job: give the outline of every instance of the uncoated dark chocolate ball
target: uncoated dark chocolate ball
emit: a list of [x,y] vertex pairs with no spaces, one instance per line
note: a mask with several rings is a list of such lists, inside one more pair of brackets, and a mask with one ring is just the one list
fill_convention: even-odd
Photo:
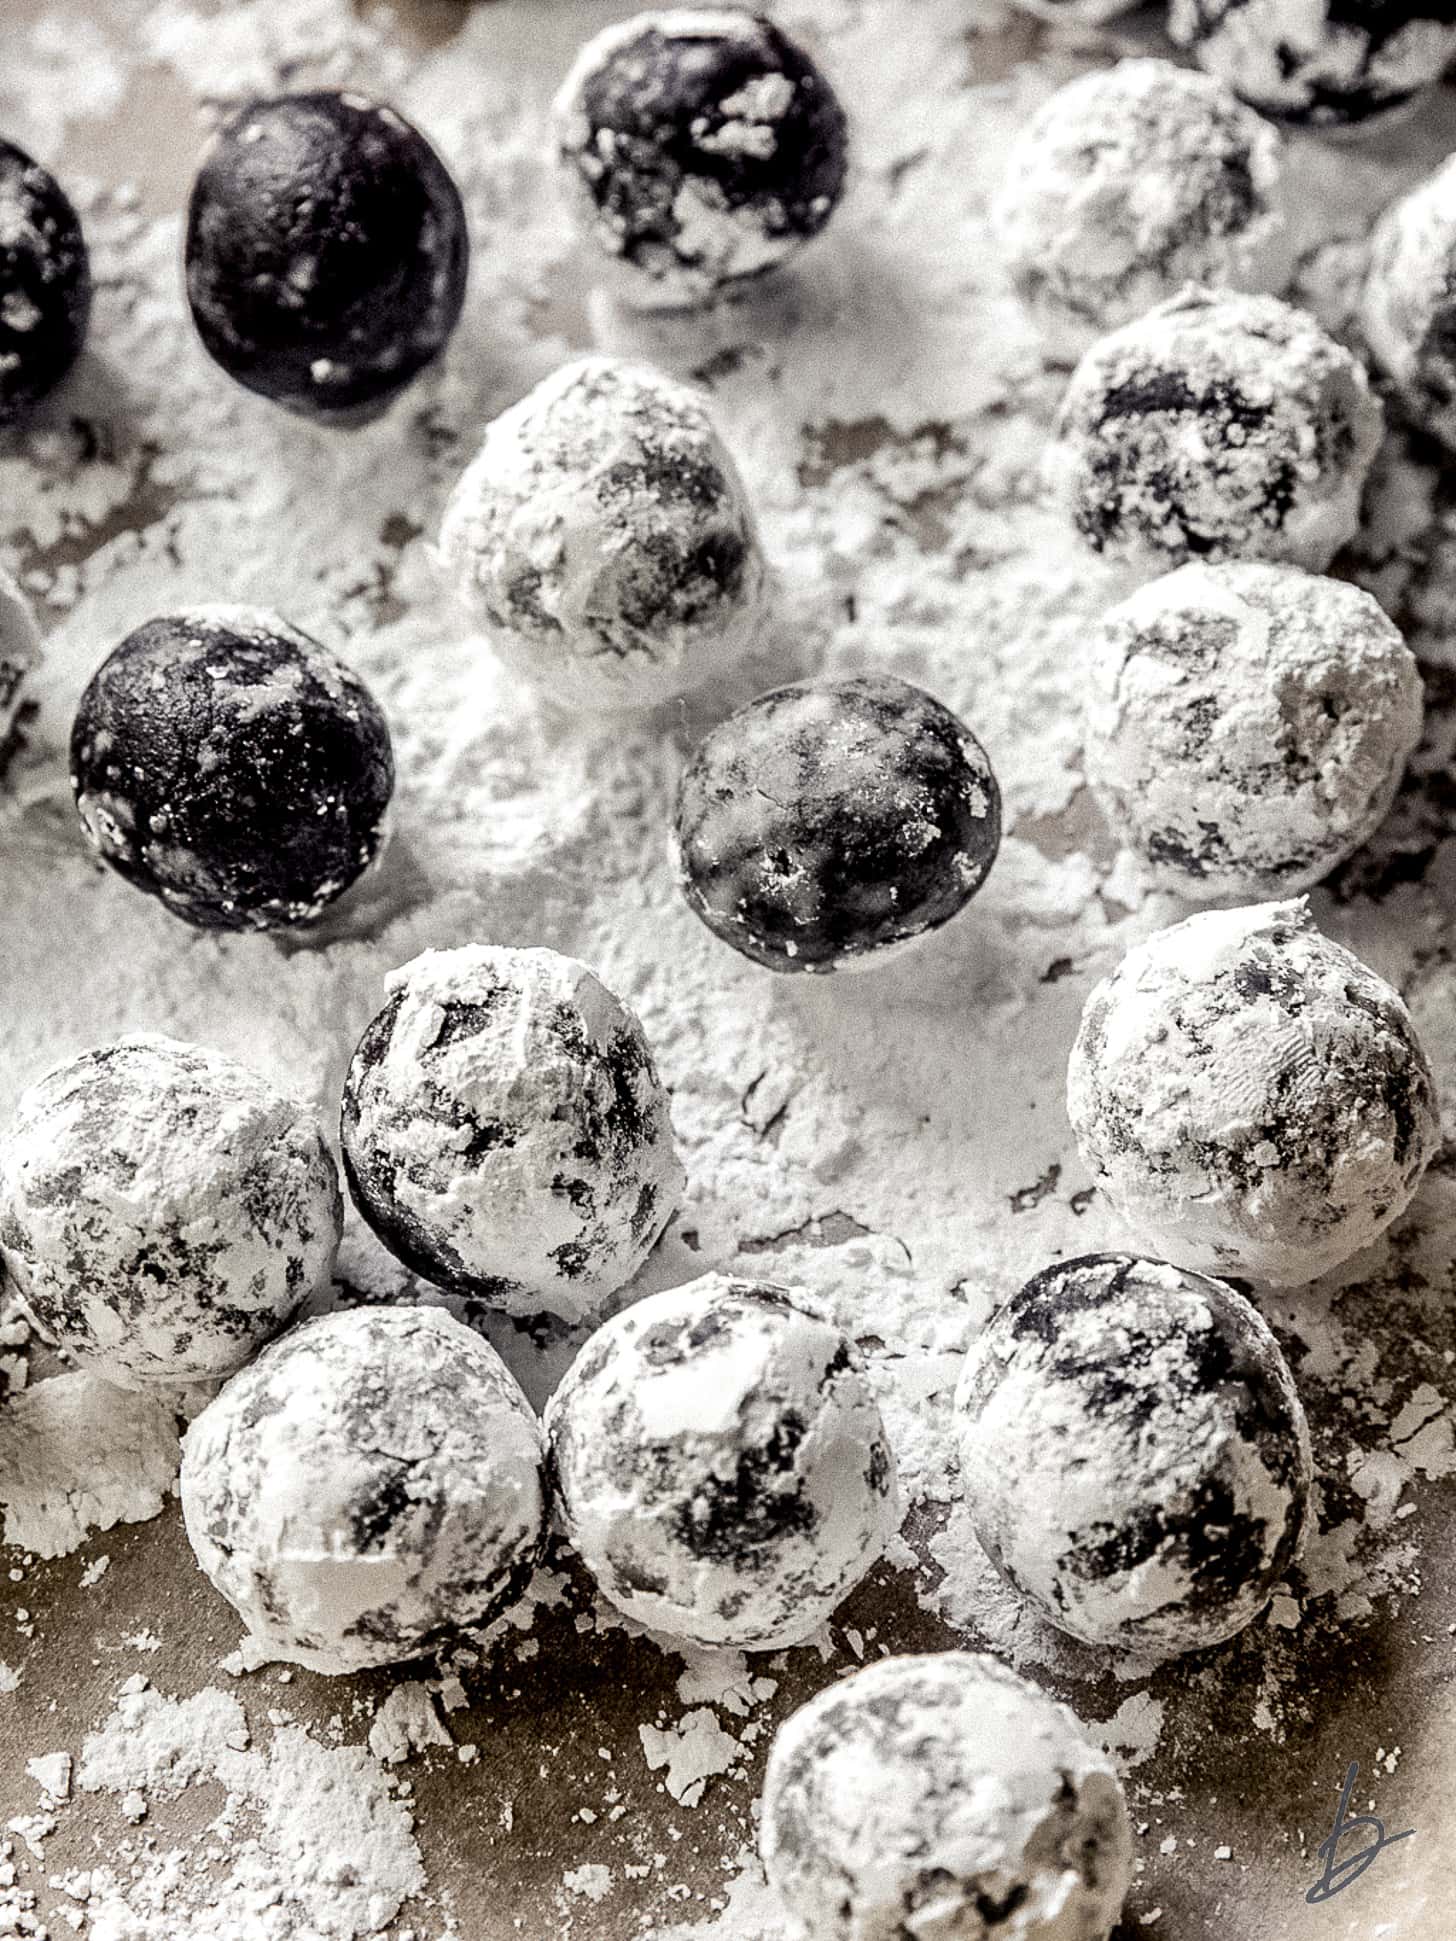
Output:
[[461,197],[447,169],[417,130],[394,110],[352,93],[312,92],[252,102],[222,129],[202,162],[189,202],[185,282],[194,319],[208,353],[239,383],[289,409],[324,419],[361,419],[380,410],[443,349],[461,313],[468,272],[468,239]]
[[204,607],[154,619],[132,632],[99,668],[81,697],[71,736],[71,778],[83,827],[102,860],[186,921],[210,929],[266,929],[302,923],[316,916],[368,867],[382,846],[395,769],[385,716],[364,683],[327,649],[274,616],[247,608]]
[[644,13],[606,29],[583,48],[555,103],[558,157],[585,231],[599,247],[637,273],[634,295],[656,305],[697,303],[775,268],[826,226],[843,192],[847,159],[847,122],[833,89],[807,53],[768,19],[739,9],[689,9]]
[[18,147],[0,140],[0,428],[17,422],[67,374],[81,349],[89,319],[92,289],[87,251],[77,213],[52,176]]
[[718,726],[700,745],[681,780],[674,836],[680,881],[690,906],[713,932],[757,963],[778,971],[827,971],[911,940],[949,920],[975,895],[994,861],[1000,841],[1000,793],[988,758],[969,728],[932,696],[895,676],[865,676],[787,686],[762,695]]

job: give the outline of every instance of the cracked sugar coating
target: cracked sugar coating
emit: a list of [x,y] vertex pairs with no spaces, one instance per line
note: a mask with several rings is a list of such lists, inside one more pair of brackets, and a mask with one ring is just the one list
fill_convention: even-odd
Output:
[[583,47],[554,105],[557,151],[573,208],[586,235],[625,267],[624,286],[636,301],[658,307],[700,303],[776,268],[824,228],[840,199],[847,169],[847,125],[832,86],[803,49],[763,15],[729,9],[687,8],[641,14],[604,30]]
[[969,1350],[956,1397],[962,1485],[978,1537],[999,1571],[1057,1627],[1093,1645],[1192,1651],[1222,1643],[1254,1620],[1297,1557],[1306,1519],[1312,1470],[1308,1428],[1292,1377],[1274,1336],[1248,1300],[1217,1282],[1156,1261],[1096,1254],[1055,1265],[1034,1277],[1000,1309]]
[[1284,208],[1282,142],[1276,131],[1217,81],[1156,59],[1133,59],[1081,76],[1053,94],[1019,134],[991,215],[1013,282],[1042,332],[1056,349],[1077,356],[1103,331],[1125,324],[1192,282],[1251,292],[1277,292],[1288,279],[1292,252]]
[[49,1073],[23,1095],[0,1150],[0,1256],[20,1297],[43,1335],[69,1352],[78,1363],[126,1387],[220,1379],[250,1359],[331,1276],[344,1210],[335,1163],[311,1112],[251,1071],[213,1050],[157,1036],[134,1036],[82,1054]]
[[1154,573],[1194,557],[1278,559],[1321,572],[1358,528],[1362,486],[1382,435],[1382,413],[1360,364],[1307,314],[1272,297],[1190,289],[1094,344],[1073,374],[1046,459],[1047,485],[1066,506],[1079,534],[1094,551]]
[[487,1624],[521,1596],[541,1555],[548,1524],[539,1426],[516,1381],[491,1345],[436,1308],[379,1308],[341,1312],[303,1323],[231,1381],[193,1423],[184,1441],[180,1491],[187,1532],[200,1567],[262,1645],[318,1672],[335,1675],[418,1656],[468,1626]]
[[1375,229],[1359,318],[1374,361],[1393,382],[1414,425],[1456,451],[1456,160],[1455,156],[1386,211]]
[[69,372],[85,341],[93,292],[88,254],[77,213],[51,174],[15,145],[0,139],[0,428],[20,422]]
[[1073,1712],[988,1655],[950,1651],[931,1655],[892,1657],[854,1672],[817,1694],[780,1727],[768,1759],[759,1842],[767,1877],[815,1941],[1106,1941],[1131,1883],[1132,1835],[1121,1784],[1108,1756],[1090,1744]]
[[26,701],[24,684],[41,659],[41,639],[30,607],[17,583],[0,567],[0,775],[4,771],[21,711]]
[[1431,1072],[1405,1006],[1392,986],[1315,928],[1303,899],[1194,916],[1136,945],[1088,997],[1068,1070],[1068,1111],[1083,1160],[1113,1205],[1150,1252],[1194,1270],[1235,1275],[1275,1286],[1311,1282],[1369,1244],[1405,1209],[1441,1139]]
[[1133,851],[1152,883],[1191,899],[1261,899],[1310,887],[1363,844],[1385,819],[1421,733],[1424,691],[1415,661],[1398,630],[1368,593],[1351,585],[1275,564],[1190,564],[1146,586],[1106,614],[1090,655],[1084,762],[1087,778],[1116,835]]
[[755,962],[778,971],[827,971],[875,958],[930,931],[956,915],[979,889],[995,860],[1000,838],[1000,794],[988,757],[968,728],[932,696],[891,675],[789,685],[761,696],[716,727],[700,744],[681,778],[675,820],[676,870],[689,905],[713,933]]
[[568,362],[488,426],[480,452],[459,481],[446,508],[440,539],[441,559],[502,660],[549,698],[580,708],[619,708],[657,704],[734,664],[755,640],[762,613],[766,573],[752,512],[734,460],[721,440],[702,391],[643,365],[591,355]]
[[209,354],[238,383],[291,410],[323,419],[357,421],[376,414],[443,349],[459,317],[468,281],[468,240],[463,204],[447,169],[420,133],[393,109],[348,92],[318,91],[253,101],[223,127],[205,154],[190,197],[186,243],[187,292],[196,327]]
[[607,1322],[584,1346],[544,1413],[549,1457],[565,1532],[611,1604],[648,1628],[698,1645],[769,1649],[799,1642],[820,1626],[873,1564],[898,1525],[894,1463],[877,1402],[856,1352],[837,1328],[796,1305],[792,1290],[710,1273],[684,1286],[642,1300]]
[[389,977],[389,1000],[363,1034],[345,1079],[341,1130],[346,1177],[359,1210],[398,1259],[430,1281],[520,1317],[549,1312],[574,1323],[588,1319],[641,1265],[676,1207],[685,1179],[673,1145],[668,1099],[638,1020],[583,964],[550,950],[471,946],[422,954]]
[[313,920],[366,870],[382,848],[395,773],[388,727],[375,699],[357,675],[323,646],[270,613],[216,605],[155,618],[130,634],[98,669],[80,699],[71,735],[71,782],[86,836],[105,862],[184,920],[203,928],[269,929]]
[[1456,6],[1449,0],[1299,0],[1172,0],[1168,22],[1171,38],[1262,113],[1291,124],[1332,133],[1378,125],[1408,107],[1437,82],[1456,50]]

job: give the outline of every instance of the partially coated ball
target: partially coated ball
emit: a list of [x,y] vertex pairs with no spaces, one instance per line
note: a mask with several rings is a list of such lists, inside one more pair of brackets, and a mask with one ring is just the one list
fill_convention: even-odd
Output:
[[1456,158],[1452,158],[1385,211],[1375,229],[1359,315],[1365,338],[1376,366],[1393,382],[1412,425],[1437,439],[1450,451],[1456,449]]
[[856,1352],[837,1328],[797,1305],[792,1290],[712,1273],[679,1288],[642,1300],[605,1323],[585,1346],[547,1406],[544,1425],[564,1530],[607,1600],[651,1630],[700,1645],[766,1650],[800,1641],[821,1626],[875,1561],[897,1525],[894,1463],[875,1397]]
[[44,1338],[64,1348],[77,1363],[124,1387],[217,1380],[241,1366],[330,1279],[341,1232],[343,1208],[335,1162],[312,1112],[255,1073],[216,1051],[160,1037],[136,1036],[81,1054],[49,1073],[23,1095],[0,1149],[0,1253],[10,1280]]
[[351,92],[315,91],[253,101],[225,124],[205,154],[190,196],[185,247],[186,287],[194,321],[208,354],[237,382],[288,409],[327,421],[357,419],[378,412],[444,349],[464,305],[469,247],[463,205],[450,173],[420,133],[394,109]]
[[555,112],[557,154],[571,203],[590,241],[623,267],[628,292],[647,305],[686,305],[734,291],[788,260],[828,224],[845,184],[848,146],[846,117],[829,82],[806,51],[764,15],[721,7],[643,13],[604,30],[584,46],[558,97]]
[[858,1670],[817,1694],[787,1720],[773,1742],[766,1771],[759,1843],[768,1879],[813,1941],[1106,1941],[1132,1881],[1132,1832],[1122,1788],[1109,1756],[1092,1746],[1072,1711],[988,1655],[952,1652],[890,1658]]
[[1196,915],[1137,944],[1088,997],[1068,1068],[1068,1111],[1083,1162],[1148,1253],[1193,1270],[1280,1286],[1309,1283],[1375,1240],[1406,1208],[1441,1139],[1431,1070],[1406,1007],[1390,984],[1315,928],[1303,899]]
[[1000,793],[989,760],[970,729],[932,696],[895,676],[870,675],[792,685],[765,693],[716,727],[698,747],[680,781],[674,828],[676,868],[688,905],[715,935],[761,966],[783,972],[821,972],[874,961],[946,923],[976,895],[994,861],[1000,841]]
[[0,428],[21,422],[70,370],[84,343],[91,311],[92,285],[88,253],[77,212],[52,175],[20,148],[0,139]]
[[734,459],[721,440],[704,392],[649,367],[614,358],[590,355],[564,365],[488,426],[480,452],[456,485],[446,509],[439,542],[442,560],[465,604],[505,664],[556,704],[591,711],[653,705],[732,667],[754,643],[762,617],[766,574],[752,510]]
[[414,1658],[501,1614],[524,1592],[545,1543],[548,1504],[538,1423],[514,1378],[491,1345],[450,1316],[429,1308],[368,1308],[327,1315],[296,1328],[230,1381],[193,1423],[184,1441],[180,1491],[186,1529],[199,1565],[261,1646],[322,1674],[340,1674]]
[[1106,1253],[1059,1263],[1034,1277],[999,1310],[969,1349],[955,1400],[962,1488],[978,1538],[999,1571],[1056,1627],[1092,1645],[1185,1652],[1220,1644],[1255,1620],[1298,1555],[1309,1507],[1311,1456],[1307,1424],[1289,1368],[1270,1330],[1247,1299],[1218,1282],[1156,1261]]
[[639,1021],[583,964],[550,950],[468,946],[423,953],[388,979],[389,1000],[365,1030],[351,1062],[344,1086],[341,1132],[346,1177],[358,1208],[387,1247],[424,1279],[518,1316],[552,1313],[572,1323],[589,1319],[644,1261],[677,1205],[685,1180],[673,1143],[669,1101]]
[[1383,416],[1361,363],[1305,313],[1274,298],[1191,288],[1094,343],[1073,372],[1046,461],[1047,482],[1085,543],[1096,553],[1147,572],[1166,570],[1187,560],[1265,559],[1322,571],[1358,529],[1362,488],[1382,436]]
[[138,628],[103,662],[81,696],[70,737],[71,781],[84,833],[103,861],[182,919],[204,929],[257,930],[298,925],[316,917],[370,866],[382,849],[394,776],[391,741],[383,713],[362,680],[329,650],[274,615],[247,608],[202,607],[160,617]]

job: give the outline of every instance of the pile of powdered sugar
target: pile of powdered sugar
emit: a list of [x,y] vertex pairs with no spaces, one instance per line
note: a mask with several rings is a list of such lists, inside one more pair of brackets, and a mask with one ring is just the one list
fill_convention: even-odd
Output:
[[[348,1056],[395,969],[423,950],[478,942],[550,947],[584,960],[641,1017],[672,1101],[689,1186],[678,1218],[630,1292],[670,1286],[712,1267],[795,1282],[865,1353],[895,1449],[907,1521],[890,1554],[906,1575],[809,1651],[670,1672],[601,1769],[661,1785],[644,1845],[602,1857],[618,1780],[602,1779],[582,1824],[563,1811],[541,1866],[561,1933],[759,1941],[778,1919],[750,1857],[757,1762],[786,1703],[865,1655],[957,1640],[995,1652],[1065,1696],[1133,1769],[1142,1915],[1260,1904],[1267,1876],[1213,1861],[1220,1828],[1239,1856],[1235,1769],[1201,1764],[1217,1731],[1288,1760],[1339,1702],[1344,1654],[1406,1653],[1412,1690],[1429,1689],[1450,1642],[1435,1589],[1420,1589],[1438,1485],[1456,1473],[1450,1305],[1456,1184],[1441,1158],[1393,1234],[1316,1288],[1260,1301],[1288,1352],[1314,1429],[1317,1521],[1304,1562],[1253,1635],[1181,1667],[1098,1657],[1042,1626],[990,1570],[959,1501],[950,1406],[963,1348],[997,1303],[1052,1259],[1127,1242],[1079,1166],[1061,1102],[1066,1059],[1086,992],[1134,940],[1187,913],[1169,894],[1146,895],[1104,831],[1080,773],[1081,660],[1094,619],[1131,583],[1083,553],[1037,483],[1039,456],[1067,374],[1047,364],[988,239],[987,208],[1011,133],[1057,85],[1132,36],[1043,29],[997,1],[793,0],[775,11],[822,59],[852,116],[856,177],[836,221],[784,282],[711,314],[636,317],[589,293],[591,263],[570,244],[543,155],[550,97],[583,38],[629,9],[591,0],[412,9],[409,21],[343,0],[21,0],[0,83],[0,128],[56,167],[86,221],[99,285],[90,348],[69,385],[0,450],[0,561],[24,581],[48,635],[25,747],[0,789],[0,1119],[42,1070],[88,1045],[143,1028],[213,1045],[298,1090],[333,1120]],[[175,1519],[176,1413],[42,1366],[0,1409],[7,1618],[0,1639],[0,1748],[75,1758],[69,1800],[6,1787],[0,1805],[46,1850],[39,1821],[93,1830],[106,1864],[84,1898],[55,1889],[20,1831],[0,1869],[0,1912],[113,1941],[157,1941],[178,1926],[208,1941],[389,1932],[434,1941],[449,1911],[414,1900],[449,1863],[449,1822],[407,1816],[347,1702],[338,1742],[265,1718],[273,1684],[216,1690],[237,1631],[220,1605],[186,1604],[218,1642],[174,1677],[178,1700],[134,1693],[69,1734],[39,1708],[67,1697],[58,1644],[86,1607],[40,1608],[46,1565],[119,1522]],[[445,500],[492,415],[584,348],[642,358],[705,383],[754,505],[777,590],[755,657],[678,705],[610,721],[543,711],[471,639],[431,554]],[[196,934],[88,859],[71,805],[63,750],[76,697],[99,659],[153,613],[218,599],[276,608],[360,670],[390,717],[399,771],[393,839],[377,871],[305,936]],[[665,851],[673,784],[694,740],[759,689],[818,667],[891,671],[928,687],[985,743],[1004,793],[1005,841],[977,901],[915,956],[859,979],[774,979],[713,940],[680,900]],[[203,132],[250,90],[342,82],[395,100],[460,178],[475,236],[473,291],[451,351],[380,423],[346,434],[309,427],[228,384],[192,338],[180,292],[180,205]],[[1398,434],[1384,453],[1358,571],[1404,627],[1429,672],[1427,737],[1388,828],[1313,901],[1316,919],[1406,993],[1448,1102],[1456,1088],[1448,770],[1456,737],[1456,499],[1427,448]],[[1456,142],[1456,110],[1443,97],[1397,138],[1333,151],[1296,140],[1288,164],[1303,299],[1337,332],[1348,326],[1370,220]],[[472,1674],[556,1696],[574,1663],[528,1647],[572,1631],[549,1576]],[[492,1323],[490,1332],[538,1406],[564,1368],[575,1338]],[[417,1764],[506,1825],[490,1743],[469,1761],[426,1737]],[[352,1214],[339,1268],[350,1295],[390,1296],[404,1278]],[[126,1822],[126,1801],[162,1815],[204,1797],[187,1836],[153,1841]],[[1413,1715],[1383,1695],[1367,1716],[1413,1762]],[[1303,1770],[1298,1824],[1323,1838],[1325,1794]],[[0,1328],[0,1394],[23,1376],[20,1331]],[[574,1606],[585,1652],[613,1621]],[[351,1831],[357,1881],[329,1872]],[[223,1799],[216,1865],[196,1869]],[[257,1742],[229,1743],[242,1706]],[[1441,1754],[1416,1747],[1435,1787]]]

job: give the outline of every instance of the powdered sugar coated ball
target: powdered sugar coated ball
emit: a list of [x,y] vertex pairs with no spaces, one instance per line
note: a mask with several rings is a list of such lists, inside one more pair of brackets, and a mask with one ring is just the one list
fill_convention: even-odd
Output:
[[583,47],[554,104],[558,160],[573,208],[586,234],[605,254],[623,264],[623,292],[644,305],[695,304],[736,289],[786,261],[826,226],[843,191],[847,162],[846,119],[831,86],[804,49],[762,14],[721,7],[643,13],[605,29]]
[[345,1171],[355,1203],[388,1248],[424,1278],[519,1316],[550,1312],[575,1323],[589,1317],[643,1262],[677,1204],[685,1178],[673,1145],[668,1101],[639,1022],[584,965],[549,950],[471,946],[422,954],[389,978],[389,1000],[363,1034],[346,1076],[341,1120]]
[[652,1630],[705,1646],[771,1649],[800,1641],[822,1624],[878,1557],[897,1524],[894,1465],[878,1406],[855,1351],[836,1328],[796,1305],[791,1290],[710,1273],[687,1285],[643,1300],[607,1322],[583,1349],[545,1410],[548,1449],[565,1531],[610,1603]]
[[1359,318],[1376,365],[1393,381],[1414,424],[1456,451],[1456,156],[1384,213],[1374,234]]
[[1171,37],[1260,111],[1290,124],[1343,133],[1387,121],[1436,83],[1456,51],[1456,8],[1445,0],[1300,0],[1172,0],[1168,24]]
[[1003,1575],[1055,1625],[1085,1642],[1183,1652],[1220,1644],[1254,1621],[1299,1553],[1313,1471],[1307,1424],[1290,1371],[1270,1330],[1246,1298],[1217,1282],[1156,1261],[1100,1254],[1058,1264],[1037,1275],[1004,1305],[970,1347],[956,1400],[963,1489],[980,1542]]
[[812,1941],[903,1941],[910,1935],[948,1941],[1106,1941],[1131,1883],[1132,1835],[1121,1784],[1108,1756],[1090,1744],[1073,1712],[988,1655],[953,1652],[889,1658],[854,1672],[813,1697],[781,1726],[769,1754],[759,1838],[766,1874]]
[[1263,563],[1193,563],[1142,588],[1106,615],[1091,652],[1085,746],[1086,775],[1111,825],[1155,884],[1196,900],[1263,898],[1310,887],[1366,841],[1385,818],[1421,732],[1424,694],[1416,663],[1398,630],[1367,592],[1346,583]]
[[736,465],[720,438],[703,392],[647,367],[594,355],[565,364],[488,427],[481,450],[451,495],[441,530],[440,557],[505,664],[552,699],[580,708],[619,708],[659,703],[733,664],[754,641],[762,615],[765,570],[751,509]]
[[1125,324],[1192,282],[1256,292],[1278,291],[1290,274],[1291,248],[1282,195],[1282,144],[1277,132],[1217,81],[1156,59],[1131,59],[1076,79],[1049,97],[1015,141],[992,218],[1018,291],[1053,348],[1078,355],[1103,331]]
[[547,1505],[539,1427],[521,1390],[495,1351],[472,1331],[439,1310],[383,1308],[336,1313],[299,1326],[230,1382],[192,1424],[184,1443],[180,1496],[188,1535],[200,1567],[262,1645],[321,1674],[344,1673],[417,1656],[466,1626],[488,1623],[522,1594],[545,1544]]
[[0,568],[0,770],[4,765],[21,710],[25,701],[24,684],[42,657],[40,637],[30,606],[15,581]]
[[1272,297],[1190,289],[1094,344],[1073,374],[1047,458],[1048,484],[1066,505],[1078,532],[1094,551],[1154,572],[1193,557],[1279,559],[1320,572],[1357,530],[1362,486],[1380,441],[1383,416],[1361,365],[1308,315]]
[[84,1053],[53,1070],[23,1096],[0,1151],[0,1252],[11,1281],[41,1332],[88,1368],[123,1386],[219,1380],[248,1360],[331,1275],[342,1226],[342,1204],[335,1163],[312,1113],[248,1069],[215,1051],[155,1036],[136,1036]]
[[1150,1252],[1196,1270],[1232,1274],[1275,1286],[1311,1282],[1375,1239],[1407,1206],[1441,1138],[1431,1073],[1408,1012],[1395,990],[1349,952],[1318,933],[1302,900],[1197,914],[1136,946],[1087,999],[1068,1070],[1068,1110],[1083,1160],[1108,1198]]

